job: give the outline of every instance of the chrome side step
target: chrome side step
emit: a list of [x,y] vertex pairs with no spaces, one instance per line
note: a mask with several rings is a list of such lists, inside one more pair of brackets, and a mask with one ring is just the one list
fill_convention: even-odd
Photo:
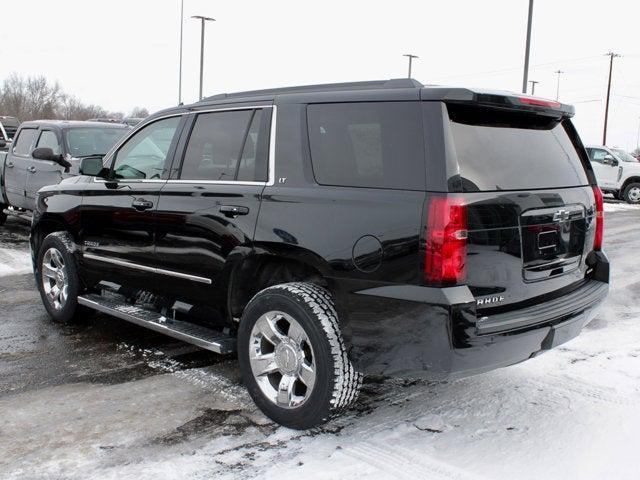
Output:
[[143,308],[118,301],[114,299],[96,294],[89,294],[78,297],[79,304],[155,331],[198,346],[205,349],[221,354],[232,353],[236,350],[236,338],[228,334],[183,321],[174,320],[152,311]]

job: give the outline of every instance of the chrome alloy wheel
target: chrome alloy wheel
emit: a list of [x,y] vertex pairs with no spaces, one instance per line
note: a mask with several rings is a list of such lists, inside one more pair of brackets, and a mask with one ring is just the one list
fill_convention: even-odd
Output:
[[69,285],[67,269],[64,262],[62,255],[58,249],[51,247],[44,254],[41,267],[43,288],[47,299],[54,309],[61,310],[67,302]]
[[276,405],[283,408],[296,408],[303,404],[310,396],[316,380],[316,368],[313,351],[307,334],[298,322],[291,315],[278,311],[270,311],[260,317],[253,327],[249,341],[249,360],[254,377],[263,394]]
[[629,199],[634,203],[636,203],[640,202],[640,187],[634,187],[629,190],[627,196],[628,194]]

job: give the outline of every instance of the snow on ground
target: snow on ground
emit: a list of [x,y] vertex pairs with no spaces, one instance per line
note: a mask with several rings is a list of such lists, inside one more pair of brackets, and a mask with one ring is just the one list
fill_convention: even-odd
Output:
[[640,476],[637,441],[640,430],[640,250],[640,227],[630,205],[607,204],[605,246],[612,263],[611,293],[603,310],[577,339],[525,363],[470,378],[438,383],[415,381],[368,379],[356,408],[322,428],[303,433],[276,426],[256,411],[227,364],[184,370],[179,362],[156,351],[138,351],[130,345],[118,346],[123,354],[144,360],[158,374],[141,380],[111,385],[77,383],[26,392],[16,398],[0,396],[0,414],[11,406],[11,417],[0,425],[0,451],[9,462],[5,478],[41,478],[139,480],[222,478],[297,479],[386,479],[475,480],[488,479],[637,480]]
[[613,212],[626,211],[633,211],[640,212],[640,205],[624,203],[624,202],[615,203],[611,202],[604,202],[604,211],[609,213]]
[[0,276],[28,273],[32,270],[30,253],[27,251],[0,247]]

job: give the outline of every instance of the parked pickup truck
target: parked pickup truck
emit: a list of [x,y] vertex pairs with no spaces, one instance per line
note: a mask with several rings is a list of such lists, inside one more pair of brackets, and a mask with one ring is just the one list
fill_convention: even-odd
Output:
[[93,156],[102,156],[130,129],[127,125],[74,121],[31,121],[22,123],[16,133],[13,144],[8,152],[0,152],[0,224],[4,223],[6,216],[3,212],[5,208],[10,207],[17,210],[34,210],[35,194],[41,187],[58,183],[64,178],[78,174],[78,163],[83,158]]
[[252,398],[267,416],[285,426],[301,429],[319,425],[355,401],[364,374],[436,379],[474,374],[524,361],[572,339],[592,320],[608,293],[609,263],[602,249],[603,199],[586,152],[572,124],[573,106],[518,94],[443,87],[425,87],[411,79],[295,87],[220,95],[153,114],[102,158],[83,158],[79,175],[38,191],[30,239],[36,281],[45,307],[52,319],[61,323],[85,319],[93,309],[219,353],[236,353],[243,379]]
[[632,204],[636,204],[640,203],[640,162],[630,154],[623,150],[618,148],[611,148],[603,146],[588,146],[586,147],[592,167],[597,179],[598,184],[603,192],[613,194],[616,199],[622,200]]

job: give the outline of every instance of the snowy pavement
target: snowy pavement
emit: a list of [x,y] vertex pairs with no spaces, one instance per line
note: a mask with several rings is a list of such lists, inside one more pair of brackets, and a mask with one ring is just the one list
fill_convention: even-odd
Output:
[[[240,384],[236,360],[217,356],[104,316],[94,317],[84,325],[64,328],[48,322],[30,275],[0,276],[2,316],[0,323],[0,479],[167,479],[242,478],[411,479],[456,480],[479,479],[639,479],[640,475],[636,442],[640,428],[640,220],[640,207],[608,203],[605,210],[605,248],[612,262],[612,289],[605,308],[577,339],[525,363],[470,378],[438,383],[368,379],[358,404],[344,416],[315,431],[297,432],[276,426],[257,411]],[[25,239],[12,243],[4,233],[0,238],[0,256],[11,250],[27,252]],[[15,273],[29,267],[13,257]],[[22,235],[14,224],[8,227],[16,239]]]

